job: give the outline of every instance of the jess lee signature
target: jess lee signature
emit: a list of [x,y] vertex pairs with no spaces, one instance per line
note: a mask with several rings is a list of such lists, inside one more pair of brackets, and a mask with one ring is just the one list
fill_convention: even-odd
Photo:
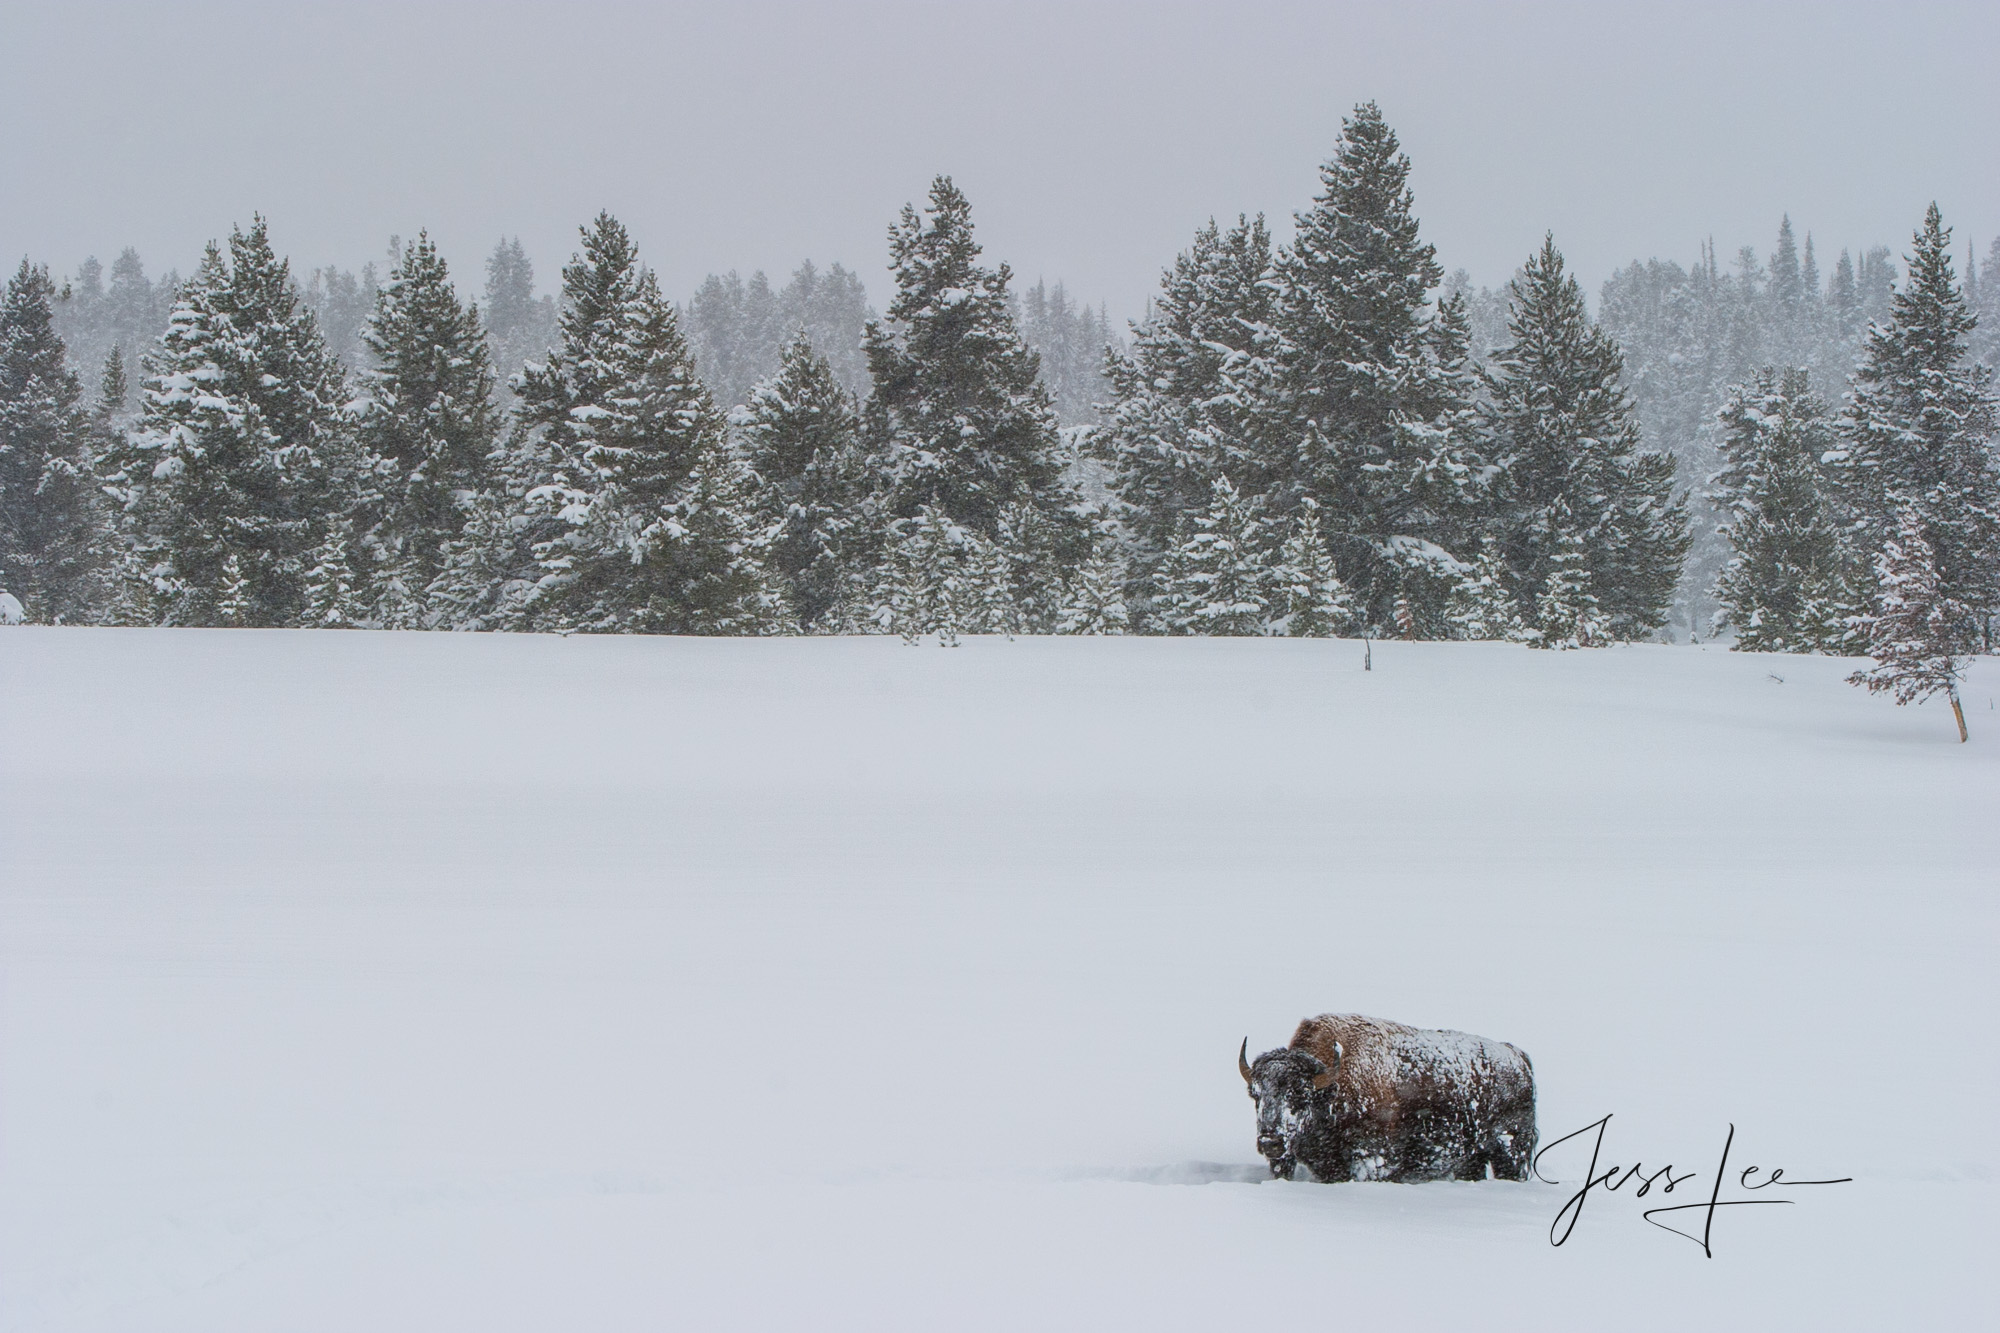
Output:
[[[1550,1228],[1551,1244],[1560,1247],[1571,1235],[1593,1190],[1614,1193],[1637,1181],[1632,1198],[1646,1198],[1657,1185],[1662,1196],[1699,1177],[1700,1172],[1690,1171],[1676,1175],[1672,1163],[1648,1172],[1641,1162],[1598,1168],[1611,1115],[1542,1146],[1533,1159],[1534,1175],[1548,1184],[1561,1184],[1541,1171],[1542,1158],[1564,1144],[1590,1134],[1591,1158],[1583,1183],[1558,1212]],[[1643,1211],[1643,1220],[1700,1245],[1706,1256],[1713,1258],[1712,1240],[1715,1215],[1721,1208],[1796,1203],[1792,1198],[1723,1198],[1735,1132],[1731,1123],[1706,1200],[1657,1206]],[[1737,1171],[1736,1190],[1746,1193],[1848,1183],[1854,1178],[1804,1180],[1788,1177],[1784,1168],[1750,1165]],[[1663,1215],[1697,1213],[1701,1226],[1699,1234],[1659,1220]]]

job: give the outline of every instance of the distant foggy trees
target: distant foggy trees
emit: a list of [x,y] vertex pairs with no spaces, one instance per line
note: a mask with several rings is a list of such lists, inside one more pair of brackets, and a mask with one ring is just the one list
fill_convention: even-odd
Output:
[[259,218],[209,251],[192,277],[151,279],[131,250],[62,284],[24,263],[0,315],[0,583],[40,622],[751,634],[1131,633],[1496,639],[1581,648],[1681,629],[1767,650],[1889,653],[1896,688],[1990,646],[2000,595],[2000,503],[1991,376],[2000,295],[2000,243],[1958,283],[1935,209],[1917,235],[1903,282],[1887,249],[1841,254],[1824,274],[1813,241],[1782,221],[1769,259],[1635,264],[1612,275],[1593,318],[1552,236],[1496,291],[1444,273],[1421,231],[1407,157],[1376,106],[1350,116],[1288,243],[1251,217],[1200,227],[1127,338],[1058,282],[1023,287],[980,252],[968,199],[944,176],[890,227],[891,292],[880,315],[849,268],[804,263],[777,287],[761,273],[713,275],[676,306],[619,220],[600,214],[550,295],[517,238],[498,242],[468,299],[427,236],[392,243],[384,263],[293,275]]
[[808,260],[797,269],[783,288],[774,290],[762,271],[745,281],[735,273],[708,277],[690,300],[685,313],[689,340],[703,378],[718,402],[728,409],[746,403],[753,385],[777,371],[785,347],[801,332],[827,362],[835,378],[852,393],[865,394],[868,384],[866,359],[862,349],[862,330],[872,315],[860,279],[837,263],[823,272]]

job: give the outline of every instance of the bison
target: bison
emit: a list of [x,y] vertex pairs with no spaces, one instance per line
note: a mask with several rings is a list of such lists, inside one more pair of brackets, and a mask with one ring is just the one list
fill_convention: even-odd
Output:
[[1454,1031],[1421,1029],[1355,1014],[1327,1014],[1301,1021],[1288,1046],[1247,1059],[1247,1037],[1239,1051],[1239,1070],[1257,1107],[1257,1146],[1276,1178],[1291,1179],[1300,1162],[1320,1181],[1526,1180],[1537,1139],[1532,1063],[1516,1046]]

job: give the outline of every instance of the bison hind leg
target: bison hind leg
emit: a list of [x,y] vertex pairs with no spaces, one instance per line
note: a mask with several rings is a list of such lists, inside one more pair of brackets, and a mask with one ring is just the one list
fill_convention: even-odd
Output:
[[1511,1181],[1528,1181],[1536,1139],[1532,1121],[1525,1126],[1503,1126],[1496,1130],[1485,1159],[1490,1162],[1493,1178]]

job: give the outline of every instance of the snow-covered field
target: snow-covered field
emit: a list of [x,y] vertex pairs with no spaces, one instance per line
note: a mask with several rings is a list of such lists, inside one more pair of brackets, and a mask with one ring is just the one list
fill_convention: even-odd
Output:
[[[1384,644],[1297,641],[975,640],[952,652],[876,639],[739,641],[25,628],[0,632],[0,1318],[5,1330],[1214,1329],[1243,1327],[1880,1329],[1974,1327],[1992,1317],[2000,1041],[1995,989],[2000,853],[2000,664],[1980,662],[1967,685],[1968,746],[1941,704],[1901,710],[1841,683],[1854,663],[1656,646],[1550,655],[1502,645]],[[1564,1184],[1325,1185],[1264,1181],[1234,1051],[1280,1045],[1302,1015],[1344,1009],[1511,1040],[1535,1059],[1544,1143],[1612,1112],[1602,1163],[1700,1172],[1671,1199],[1593,1192],[1567,1245],[1548,1238],[1588,1154],[1551,1152],[1543,1168]],[[1704,1252],[1641,1219],[1643,1207],[1705,1199],[1733,1123],[1725,1199],[1741,1199],[1742,1166],[1854,1183],[1792,1189],[1793,1207],[1721,1207]]]

